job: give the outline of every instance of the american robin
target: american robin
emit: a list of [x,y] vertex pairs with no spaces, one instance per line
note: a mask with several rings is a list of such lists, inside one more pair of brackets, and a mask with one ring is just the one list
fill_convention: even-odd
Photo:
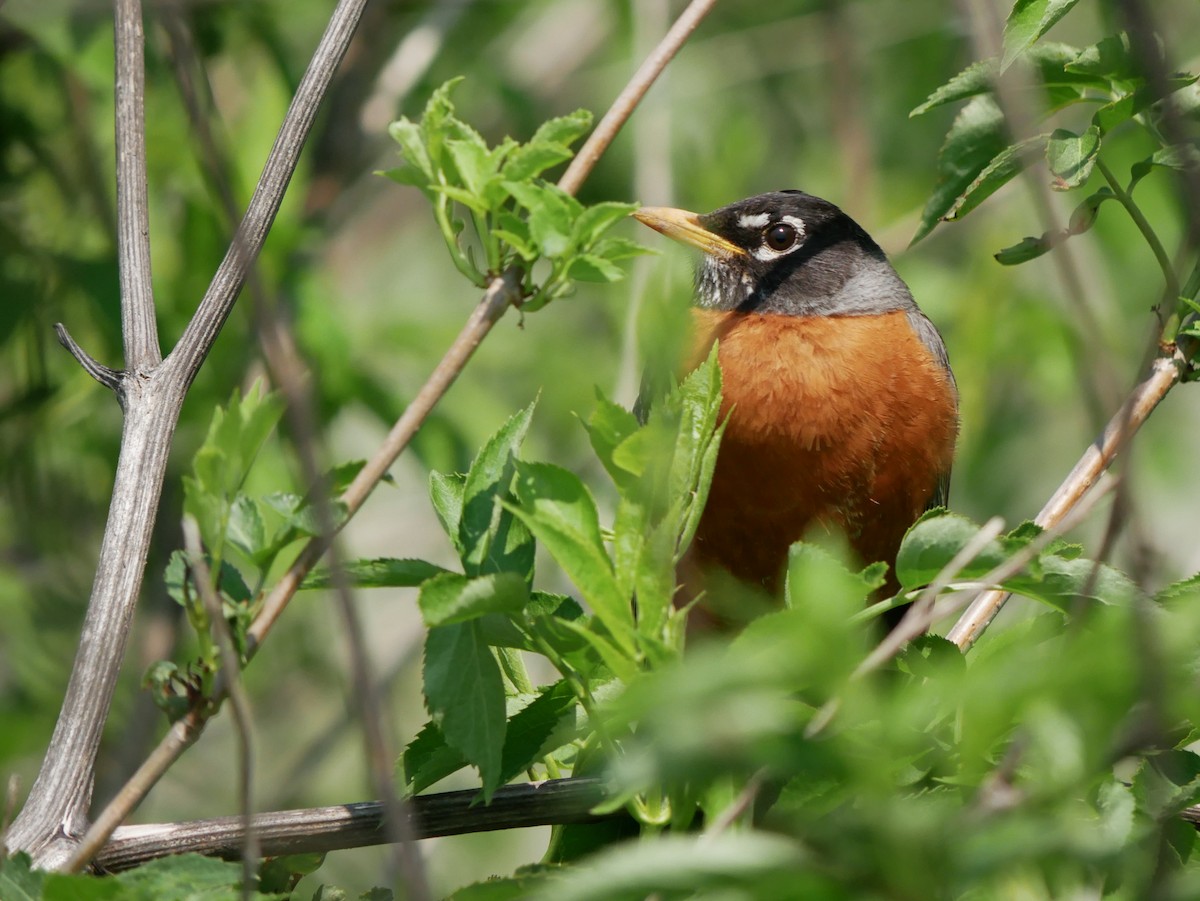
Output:
[[[829,201],[791,189],[748,198],[703,215],[670,208],[643,208],[634,214],[643,224],[705,253],[696,274],[692,363],[701,361],[718,338],[723,381],[722,415],[729,414],[709,495],[690,555],[703,572],[716,565],[742,580],[775,593],[780,588],[789,546],[815,527],[841,531],[863,562],[893,562],[904,533],[926,508],[945,504],[958,425],[957,391],[942,338],[877,245],[857,223]],[[892,575],[887,586],[892,594],[899,588]]]

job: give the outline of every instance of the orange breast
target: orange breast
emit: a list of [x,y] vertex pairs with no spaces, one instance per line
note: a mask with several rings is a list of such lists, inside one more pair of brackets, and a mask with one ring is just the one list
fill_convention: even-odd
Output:
[[694,357],[699,362],[717,338],[723,375],[723,413],[729,414],[709,497],[690,556],[701,570],[717,564],[741,579],[776,591],[785,567],[788,546],[813,528],[842,531],[864,562],[883,560],[892,563],[904,532],[923,511],[934,494],[939,477],[949,472],[957,430],[957,401],[949,376],[912,330],[904,311],[872,316],[811,317],[695,310]]

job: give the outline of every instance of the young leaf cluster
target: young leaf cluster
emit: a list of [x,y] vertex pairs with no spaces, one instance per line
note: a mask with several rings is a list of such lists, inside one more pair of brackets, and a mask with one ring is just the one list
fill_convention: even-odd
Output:
[[[1072,9],[1076,0],[1017,0],[1006,23],[1003,56],[974,63],[935,91],[909,115],[917,116],[949,103],[966,101],[947,134],[938,159],[938,182],[926,205],[914,242],[928,235],[940,221],[961,219],[1026,168],[1041,160],[1046,168],[1050,187],[1057,191],[1083,191],[1098,171],[1107,183],[1080,199],[1065,229],[1027,238],[996,253],[996,260],[1009,266],[1035,259],[1070,237],[1090,230],[1104,202],[1116,199],[1134,219],[1163,271],[1167,298],[1172,305],[1180,295],[1179,280],[1157,236],[1132,197],[1136,185],[1155,169],[1195,172],[1200,163],[1200,154],[1193,145],[1172,145],[1164,135],[1173,133],[1162,125],[1166,115],[1195,117],[1197,75],[1176,72],[1160,79],[1154,76],[1167,71],[1164,58],[1144,59],[1126,34],[1114,34],[1085,49],[1041,40],[1047,30]],[[1119,129],[1137,128],[1160,147],[1133,166],[1123,182],[1104,162],[1106,141]],[[1036,115],[1045,128],[1032,136],[1013,140],[996,94],[1005,85],[1010,89],[1007,95],[1025,114]],[[1089,124],[1081,130],[1051,126],[1050,120],[1068,107],[1094,107]]]
[[[618,262],[644,252],[637,244],[605,233],[637,207],[633,203],[603,202],[587,206],[539,176],[573,156],[571,145],[591,127],[592,115],[584,109],[543,123],[526,144],[508,137],[492,148],[476,130],[456,116],[450,94],[462,79],[450,80],[433,92],[418,122],[402,117],[388,129],[400,147],[402,165],[382,173],[398,183],[418,187],[431,203],[436,221],[456,268],[480,288],[514,265],[523,270],[523,309],[532,311],[572,292],[575,281],[610,282],[624,278]],[[535,275],[533,264],[542,259],[549,263],[548,271]]]

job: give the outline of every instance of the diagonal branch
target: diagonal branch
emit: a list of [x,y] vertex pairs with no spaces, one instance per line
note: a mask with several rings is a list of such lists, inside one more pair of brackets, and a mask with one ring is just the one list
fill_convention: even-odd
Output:
[[312,127],[318,108],[347,49],[366,5],[366,0],[340,0],[302,78],[273,145],[245,214],[232,242],[195,314],[168,359],[169,363],[180,368],[187,385],[194,378],[229,315],[264,244]]
[[[1182,350],[1173,345],[1162,351],[1153,363],[1149,375],[1139,383],[1093,444],[1089,447],[1033,521],[1046,530],[1056,526],[1079,504],[1169,391],[1179,382],[1188,368],[1188,358]],[[971,647],[1006,602],[1010,594],[996,590],[983,593],[975,600],[946,636],[964,651]]]
[[141,4],[138,0],[115,0],[116,71],[115,76],[115,135],[117,170],[118,251],[125,369],[133,374],[159,365],[162,359],[157,330],[151,280],[151,269],[145,133],[144,89],[145,85],[144,40]]

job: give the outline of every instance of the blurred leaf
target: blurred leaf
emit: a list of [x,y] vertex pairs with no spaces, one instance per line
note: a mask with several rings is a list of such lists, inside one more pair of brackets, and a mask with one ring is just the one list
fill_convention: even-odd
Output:
[[1023,54],[1056,23],[1071,10],[1078,0],[1016,0],[1006,22],[1003,35],[1004,53],[1001,65],[1001,71],[1005,70],[1019,57]]
[[1095,44],[1080,51],[1078,55],[1067,67],[1068,71],[1119,81],[1130,81],[1143,78],[1145,71],[1142,65],[1133,52],[1126,33],[1107,37]]
[[1134,164],[1131,168],[1130,190],[1156,167],[1166,168],[1181,172],[1194,171],[1200,166],[1200,150],[1191,145],[1170,145],[1159,150],[1149,157]]
[[1032,163],[1036,157],[1037,152],[1044,148],[1049,135],[1039,134],[1007,147],[990,160],[953,203],[945,218],[949,220],[962,218],[972,211],[989,196],[1005,185]]
[[425,623],[429,628],[470,621],[488,613],[518,613],[529,599],[529,592],[523,576],[509,572],[501,572],[470,578],[454,573],[444,572],[422,583],[418,603]]
[[1093,116],[1093,122],[1102,133],[1106,133],[1123,124],[1146,110],[1169,94],[1196,83],[1198,76],[1170,76],[1166,81],[1166,91],[1161,93],[1148,86],[1142,87],[1099,108]]
[[1093,125],[1081,134],[1075,134],[1065,129],[1056,129],[1051,135],[1046,147],[1046,156],[1053,179],[1050,186],[1056,190],[1068,190],[1081,186],[1090,176],[1101,146],[1101,137],[1099,129]]
[[994,258],[1003,265],[1015,265],[1029,261],[1047,253],[1058,241],[1044,235],[1040,237],[1025,237],[1018,244],[1007,247],[994,254]]
[[[397,588],[418,587],[428,580],[440,575],[450,573],[442,567],[419,559],[378,558],[347,561],[342,566],[342,570],[349,584],[356,588]],[[316,567],[306,576],[301,585],[301,590],[332,588],[334,584],[332,571],[327,567]]]
[[479,630],[477,621],[432,627],[427,634],[425,647],[424,690],[429,711],[451,747],[459,751],[481,774],[485,799],[489,799],[499,784],[501,757],[505,732],[505,697],[500,669]]
[[597,616],[625,652],[633,653],[631,638],[633,619],[628,600],[621,594],[613,573],[611,562],[604,548],[595,503],[587,489],[574,473],[550,464],[517,462],[516,495],[521,506],[514,511],[550,553],[581,592]]
[[731,898],[743,895],[737,888],[757,887],[756,898],[817,897],[804,891],[817,878],[804,876],[806,856],[800,847],[786,838],[761,832],[726,832],[702,837],[679,835],[642,836],[639,840],[607,848],[550,880],[529,899],[533,901],[603,901],[616,898],[639,898],[658,893],[700,892],[713,896],[723,888]]
[[980,96],[974,98],[960,111],[947,135],[938,157],[938,182],[925,206],[918,229],[911,243],[915,244],[930,233],[937,224],[949,214],[964,193],[985,169],[1007,146],[1003,114],[990,96]]

